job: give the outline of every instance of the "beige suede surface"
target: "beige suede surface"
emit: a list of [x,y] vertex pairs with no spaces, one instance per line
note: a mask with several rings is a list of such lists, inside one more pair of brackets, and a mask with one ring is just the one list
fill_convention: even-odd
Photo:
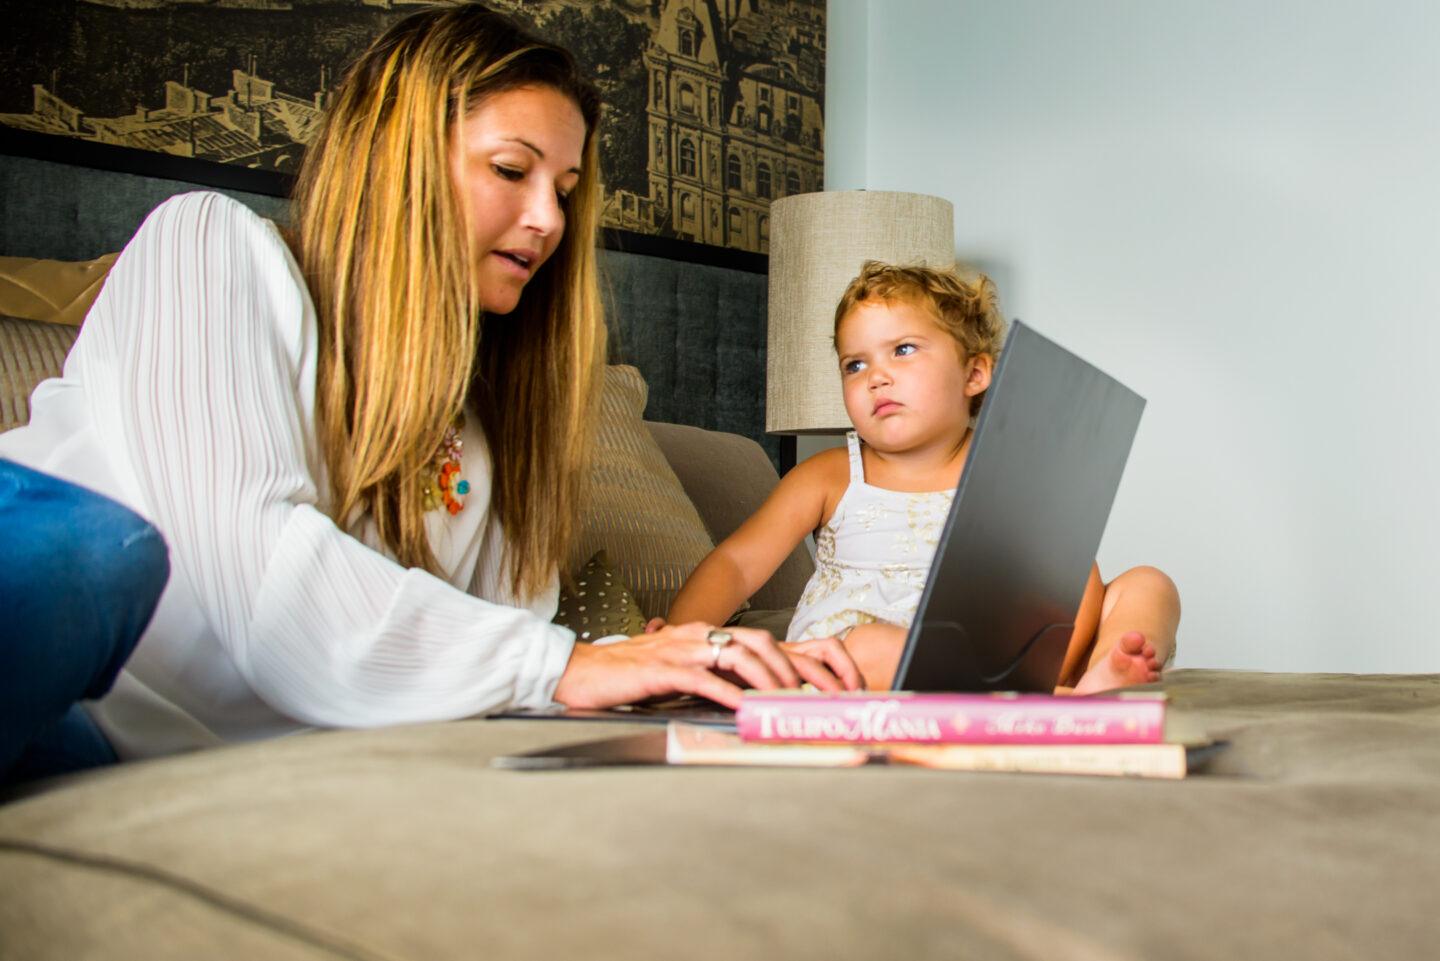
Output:
[[641,768],[535,773],[491,769],[491,756],[626,731],[629,726],[482,720],[376,731],[324,733],[115,768],[59,783],[0,807],[0,958],[356,958],[429,959],[678,958],[1311,959],[1432,957],[1440,938],[1440,676],[1267,675],[1180,669],[1164,679],[1175,712],[1234,743],[1208,772],[1177,782],[890,769],[807,771]]
[[119,254],[110,253],[90,261],[71,262],[20,257],[0,257],[0,315],[15,317],[62,325],[79,326],[94,301]]

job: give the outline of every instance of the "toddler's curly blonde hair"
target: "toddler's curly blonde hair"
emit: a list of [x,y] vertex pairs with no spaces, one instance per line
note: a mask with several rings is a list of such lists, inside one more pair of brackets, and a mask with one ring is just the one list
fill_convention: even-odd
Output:
[[[846,288],[836,308],[833,333],[837,338],[842,321],[861,304],[870,301],[908,304],[924,312],[960,346],[964,360],[980,354],[997,360],[1003,343],[1005,324],[998,307],[998,293],[993,281],[981,274],[975,282],[964,281],[953,269],[895,265],[866,260],[858,274]],[[971,416],[978,414],[984,393],[971,398]]]

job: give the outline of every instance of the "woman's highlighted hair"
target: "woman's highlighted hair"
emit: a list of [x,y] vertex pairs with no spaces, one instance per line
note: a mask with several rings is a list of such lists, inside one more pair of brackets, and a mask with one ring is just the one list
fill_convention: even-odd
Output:
[[[424,523],[423,497],[428,465],[468,397],[481,421],[494,464],[491,504],[506,537],[511,587],[522,598],[545,587],[563,561],[573,532],[605,346],[605,331],[596,278],[599,96],[566,51],[522,32],[511,21],[474,3],[427,9],[399,21],[366,51],[347,74],[305,159],[295,197],[299,260],[319,313],[320,341],[317,410],[333,518],[344,527],[360,511],[373,516],[381,541],[403,565],[437,571]],[[554,89],[576,102],[587,128],[580,180],[568,198],[566,231],[556,251],[530,281],[514,314],[487,324],[473,276],[468,234],[448,163],[458,123],[488,96],[534,85]]]

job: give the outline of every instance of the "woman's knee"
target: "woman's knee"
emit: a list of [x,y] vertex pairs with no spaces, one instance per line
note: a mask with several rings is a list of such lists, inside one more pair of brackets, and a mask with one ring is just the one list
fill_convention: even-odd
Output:
[[118,638],[128,653],[151,616],[169,576],[168,550],[161,534],[131,509],[83,487],[3,461],[4,496],[0,501],[0,517],[7,563],[0,584],[0,599],[27,616],[21,617],[33,629],[43,629],[47,618]]
[[73,513],[69,532],[63,537],[60,551],[84,585],[81,589],[102,603],[128,608],[147,623],[169,577],[168,549],[162,536],[154,526],[124,506],[97,496],[93,501],[78,507]]

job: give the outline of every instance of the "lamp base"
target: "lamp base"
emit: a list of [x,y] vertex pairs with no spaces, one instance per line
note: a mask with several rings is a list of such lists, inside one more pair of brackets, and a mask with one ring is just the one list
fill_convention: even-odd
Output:
[[779,436],[779,473],[782,477],[797,464],[797,449],[798,441],[796,435],[786,435]]

